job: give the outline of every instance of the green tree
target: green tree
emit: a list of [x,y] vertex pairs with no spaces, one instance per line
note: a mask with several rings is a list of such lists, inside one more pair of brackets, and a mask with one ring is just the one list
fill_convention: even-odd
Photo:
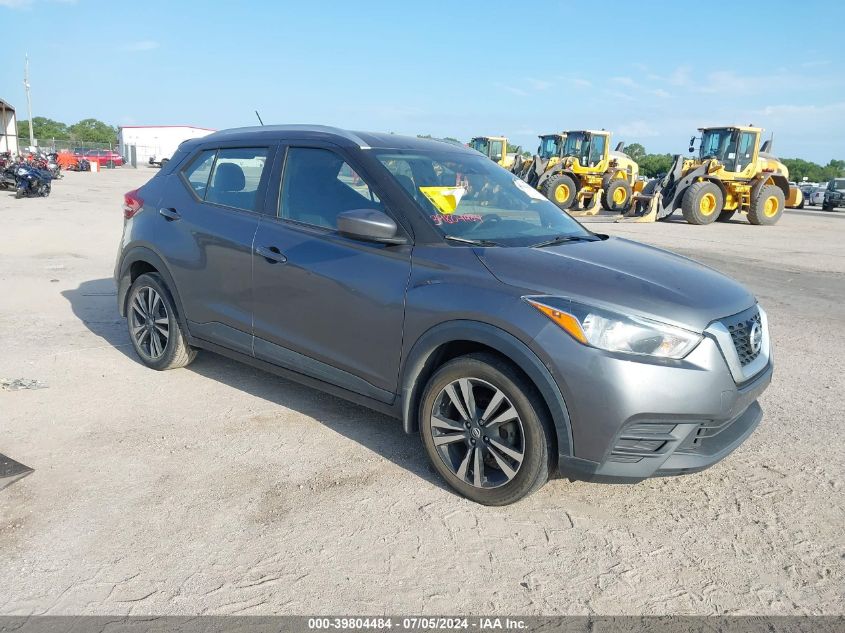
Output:
[[639,163],[646,155],[646,151],[643,145],[636,143],[632,143],[624,148],[624,152],[629,156],[636,162]]
[[72,139],[81,142],[114,143],[117,137],[117,129],[97,119],[89,118],[78,122],[68,128]]
[[[69,132],[66,124],[44,117],[34,117],[32,121],[33,123],[33,131],[35,139],[52,139],[65,140],[69,138]],[[17,122],[18,136],[29,139],[29,120],[21,120]]]
[[674,160],[672,154],[645,154],[638,162],[642,174],[650,178],[667,173],[672,167]]

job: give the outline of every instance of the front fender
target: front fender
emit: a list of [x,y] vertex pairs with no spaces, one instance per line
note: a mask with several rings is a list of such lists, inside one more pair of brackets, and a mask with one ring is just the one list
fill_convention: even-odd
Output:
[[420,378],[428,375],[438,360],[438,350],[447,343],[458,341],[468,341],[482,344],[496,350],[511,360],[525,373],[538,389],[551,414],[557,438],[559,456],[572,456],[572,434],[569,414],[562,394],[548,369],[538,357],[526,344],[502,329],[486,323],[467,320],[454,320],[434,326],[423,334],[412,347],[403,365],[401,375],[402,415],[404,431],[410,434],[418,430],[417,410],[425,386]]

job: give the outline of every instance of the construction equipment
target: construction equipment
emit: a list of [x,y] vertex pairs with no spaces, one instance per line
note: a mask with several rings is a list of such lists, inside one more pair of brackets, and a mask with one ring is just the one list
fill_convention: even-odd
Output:
[[[767,140],[760,147],[760,137],[763,130],[752,126],[700,127],[700,144],[698,157],[676,156],[674,165],[666,175],[648,182],[642,193],[635,195],[631,209],[619,219],[640,222],[651,222],[666,218],[680,208],[687,223],[699,225],[730,220],[736,212],[746,213],[750,223],[757,225],[773,225],[779,220],[785,206],[798,206],[802,194],[798,186],[790,186],[788,168],[770,153],[772,140]],[[694,136],[690,141],[689,153],[694,153]]]
[[615,151],[610,150],[611,133],[607,131],[580,130],[563,132],[556,136],[564,141],[558,160],[549,159],[542,172],[538,174],[535,187],[560,208],[569,211],[571,215],[594,215],[598,213],[600,204],[607,210],[621,212],[627,209],[634,192],[639,191],[642,185],[638,180],[639,169],[637,163],[623,152],[624,144],[620,142]]
[[539,135],[540,144],[535,155],[525,161],[519,156],[511,169],[513,173],[532,186],[536,188],[540,177],[546,170],[554,166],[563,156],[563,151],[566,138],[566,132]]
[[510,153],[507,151],[509,143],[507,138],[502,136],[479,136],[471,139],[469,146],[483,154],[506,169],[511,169],[517,157],[520,153],[521,148],[518,147],[516,152]]

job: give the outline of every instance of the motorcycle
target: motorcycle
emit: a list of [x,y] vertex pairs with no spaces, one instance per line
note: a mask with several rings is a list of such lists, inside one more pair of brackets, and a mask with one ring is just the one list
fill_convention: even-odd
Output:
[[15,187],[16,191],[15,196],[18,199],[25,197],[45,197],[50,195],[52,177],[48,171],[39,169],[24,163],[16,165],[15,171],[16,183]]
[[58,179],[62,177],[60,164],[59,166],[58,161],[58,154],[54,152],[46,155],[47,163],[47,171],[49,171],[53,179]]

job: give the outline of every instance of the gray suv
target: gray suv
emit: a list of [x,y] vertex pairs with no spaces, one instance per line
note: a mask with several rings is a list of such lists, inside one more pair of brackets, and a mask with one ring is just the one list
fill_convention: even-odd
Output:
[[311,126],[269,126],[224,131],[183,143],[173,157],[146,185],[125,195],[123,235],[115,270],[119,309],[127,319],[132,343],[143,364],[158,370],[187,366],[200,348],[231,357],[400,418],[407,433],[419,432],[434,469],[458,492],[479,503],[497,505],[515,502],[543,485],[552,474],[589,481],[626,482],[699,471],[722,459],[750,435],[763,416],[757,399],[772,379],[773,364],[766,315],[746,288],[710,268],[651,246],[590,232],[518,178],[472,150],[439,141]]

